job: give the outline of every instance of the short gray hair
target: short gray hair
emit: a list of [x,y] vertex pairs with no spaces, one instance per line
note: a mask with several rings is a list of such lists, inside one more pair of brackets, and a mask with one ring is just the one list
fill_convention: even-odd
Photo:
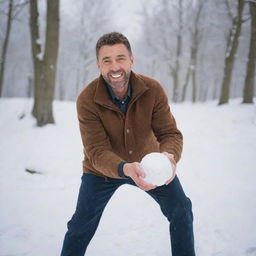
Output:
[[132,55],[132,52],[130,44],[128,40],[123,34],[116,32],[110,32],[112,33],[103,34],[105,35],[101,36],[97,42],[96,47],[96,56],[98,60],[99,52],[100,48],[105,45],[111,45],[120,44],[124,44],[126,47],[130,55]]

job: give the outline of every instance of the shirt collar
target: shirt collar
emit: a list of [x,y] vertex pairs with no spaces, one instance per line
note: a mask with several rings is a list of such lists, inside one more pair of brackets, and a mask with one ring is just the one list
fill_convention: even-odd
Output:
[[[130,99],[132,102],[137,100],[140,96],[150,89],[148,83],[153,82],[145,76],[138,74],[137,74],[132,71],[131,72],[130,80],[129,80],[131,88],[131,97]],[[111,108],[113,107],[112,101],[107,89],[104,78],[103,78],[101,74],[94,82],[92,82],[95,86],[95,94],[93,97],[94,102],[98,104],[106,107]]]
[[[108,83],[105,82],[107,89],[112,100],[112,101],[117,100],[121,101],[120,100],[117,96],[116,96],[111,87]],[[131,86],[129,81],[128,86],[128,88],[126,97],[123,99],[126,100],[128,96],[130,99],[131,97]]]

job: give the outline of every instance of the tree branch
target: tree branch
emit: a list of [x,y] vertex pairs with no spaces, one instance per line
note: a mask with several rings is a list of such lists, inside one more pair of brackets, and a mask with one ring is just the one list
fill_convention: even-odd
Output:
[[227,8],[228,14],[228,15],[232,21],[234,18],[234,17],[231,11],[230,5],[228,0],[224,0],[226,1],[224,2]]

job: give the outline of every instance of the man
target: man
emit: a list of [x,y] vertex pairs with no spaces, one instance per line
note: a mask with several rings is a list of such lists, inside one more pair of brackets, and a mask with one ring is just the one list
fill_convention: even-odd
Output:
[[122,34],[114,32],[101,36],[96,45],[97,64],[101,75],[87,86],[78,97],[77,104],[77,110],[80,128],[84,149],[83,175],[76,210],[72,218],[68,223],[68,230],[65,236],[61,256],[81,256],[85,254],[86,249],[96,230],[104,209],[109,200],[118,187],[124,184],[136,186],[145,191],[159,204],[163,213],[170,223],[170,229],[172,252],[172,256],[195,256],[194,248],[193,227],[193,217],[190,200],[185,195],[177,176],[167,181],[165,185],[157,187],[144,181],[145,175],[139,164],[143,156],[152,152],[162,152],[167,155],[172,163],[178,162],[180,158],[182,149],[182,133],[177,129],[175,120],[170,111],[166,94],[158,82],[148,77],[134,73],[132,69],[134,59],[128,39]]

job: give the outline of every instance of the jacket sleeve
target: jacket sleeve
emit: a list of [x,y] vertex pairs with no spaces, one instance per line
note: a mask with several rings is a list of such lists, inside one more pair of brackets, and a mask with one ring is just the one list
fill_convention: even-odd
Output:
[[98,115],[96,109],[94,109],[87,104],[84,99],[79,97],[77,101],[77,111],[78,117],[81,136],[84,148],[84,153],[86,158],[88,158],[92,166],[100,173],[105,176],[115,178],[121,178],[118,174],[118,165],[124,160],[112,151],[112,147],[99,116]]
[[160,85],[156,90],[156,94],[155,103],[152,116],[152,128],[157,139],[160,144],[160,152],[167,152],[173,154],[176,162],[180,160],[181,155],[183,146],[183,138],[182,133],[178,130],[175,119],[170,110],[170,106],[169,105],[167,96],[164,91]]

